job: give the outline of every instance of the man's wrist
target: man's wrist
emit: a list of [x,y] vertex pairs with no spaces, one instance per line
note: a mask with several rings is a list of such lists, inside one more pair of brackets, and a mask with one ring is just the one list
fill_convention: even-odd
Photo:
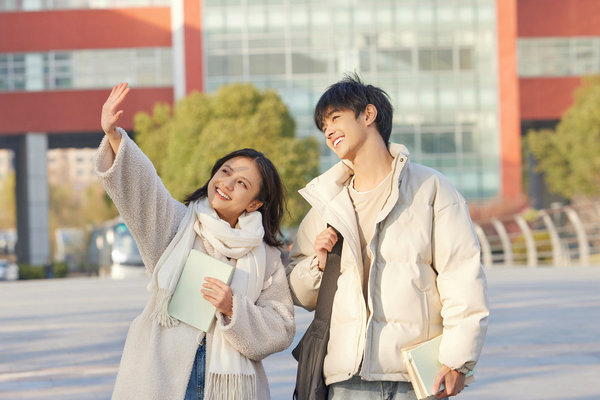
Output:
[[454,370],[461,373],[465,375],[469,373],[473,370],[475,362],[467,362],[460,367],[455,369]]
[[455,370],[456,371],[464,375],[468,374],[471,370],[466,367],[467,366],[463,366]]

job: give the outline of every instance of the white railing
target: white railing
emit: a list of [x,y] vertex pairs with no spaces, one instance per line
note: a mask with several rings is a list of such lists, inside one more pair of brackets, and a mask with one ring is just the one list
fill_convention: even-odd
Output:
[[572,265],[600,265],[600,203],[588,203],[582,205],[558,207],[542,210],[527,210],[521,213],[485,220],[475,221],[475,228],[482,250],[482,262],[484,266],[499,265],[521,265],[531,267],[543,265],[565,266]]

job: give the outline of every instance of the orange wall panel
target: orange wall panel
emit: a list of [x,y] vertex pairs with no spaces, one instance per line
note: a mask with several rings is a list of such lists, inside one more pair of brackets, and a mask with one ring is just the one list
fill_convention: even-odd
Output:
[[30,12],[18,12],[0,13],[0,52],[29,52],[55,50],[145,47],[171,47],[171,33],[170,8],[162,8],[142,8],[99,10],[73,10]]
[[[596,0],[518,0],[518,31],[519,37],[560,37],[583,36],[600,36],[600,1]],[[500,3],[505,0],[496,0]]]
[[[16,134],[30,132],[59,133],[94,131],[101,131],[100,120],[101,108],[109,94],[110,90],[68,91],[22,92],[0,93],[0,134]],[[173,104],[173,93],[172,88],[146,88],[142,89],[132,89],[123,105],[124,112],[120,126],[126,129],[133,129],[133,116],[139,111],[151,111],[157,101]]]
[[203,57],[202,40],[202,9],[201,2],[197,0],[184,0],[184,23],[185,49],[186,95],[194,90],[203,92]]
[[517,0],[502,0],[497,2],[498,40],[498,75],[500,127],[500,139],[502,174],[502,183],[501,196],[505,199],[517,199],[522,196],[522,182],[521,171],[522,167],[519,104],[519,91],[517,69],[517,52],[516,48],[517,30]]
[[564,77],[562,78],[521,78],[519,82],[521,97],[521,118],[524,120],[557,120],[561,118],[563,114],[573,103],[573,93],[577,87],[582,83],[579,77]]

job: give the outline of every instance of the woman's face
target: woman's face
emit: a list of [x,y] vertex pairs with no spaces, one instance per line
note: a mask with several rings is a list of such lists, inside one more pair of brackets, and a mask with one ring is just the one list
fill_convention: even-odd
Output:
[[235,157],[226,161],[215,174],[208,183],[208,200],[219,216],[233,227],[235,227],[239,216],[244,212],[250,212],[255,211],[263,205],[257,198],[261,187],[262,181],[261,175],[256,164],[252,159],[245,157]]

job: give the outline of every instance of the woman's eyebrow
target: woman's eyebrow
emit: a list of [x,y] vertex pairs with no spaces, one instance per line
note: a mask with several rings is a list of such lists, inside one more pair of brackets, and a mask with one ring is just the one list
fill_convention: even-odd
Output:
[[240,179],[244,180],[251,188],[253,186],[251,180],[247,178],[244,176],[240,176]]
[[[252,181],[246,177],[242,175],[240,175],[240,179],[242,179],[247,182],[250,187],[252,187]],[[224,164],[223,167],[225,167],[235,172],[235,169],[233,168],[228,164]]]

